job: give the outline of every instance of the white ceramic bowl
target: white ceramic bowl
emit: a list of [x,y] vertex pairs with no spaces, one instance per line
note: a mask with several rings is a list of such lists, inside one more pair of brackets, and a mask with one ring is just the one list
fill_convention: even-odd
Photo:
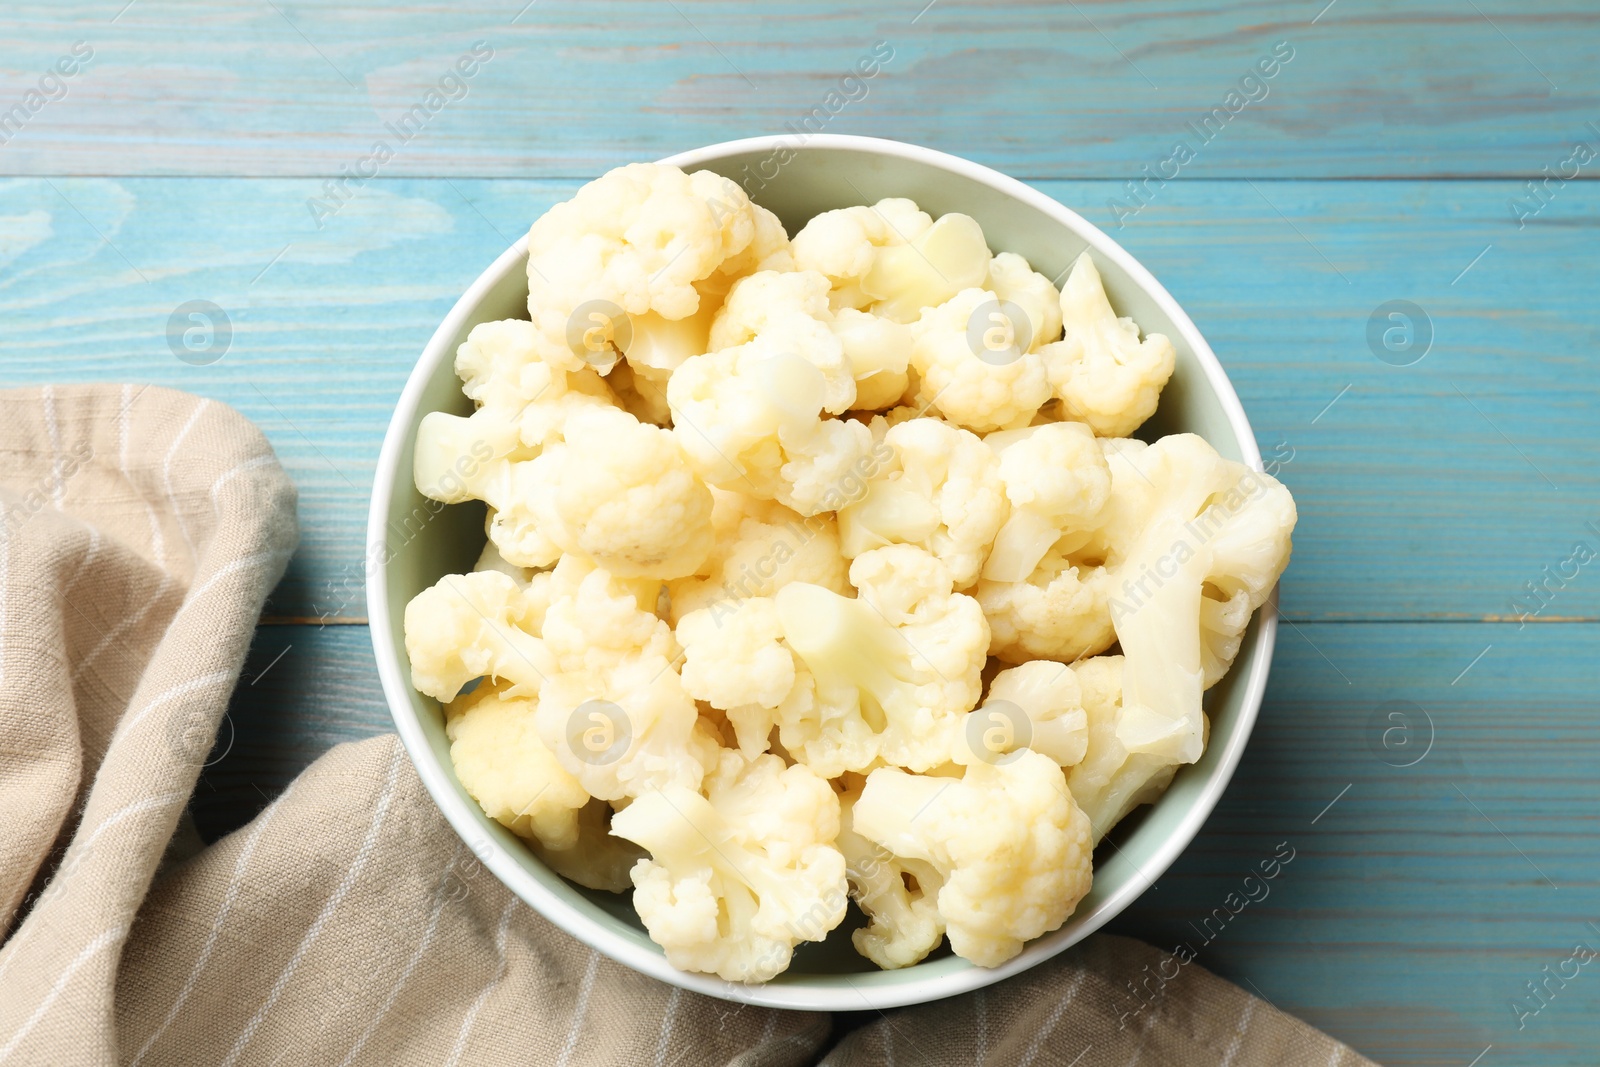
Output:
[[[1050,958],[1108,922],[1153,883],[1191,841],[1224,790],[1242,754],[1265,689],[1277,619],[1270,604],[1257,613],[1231,674],[1208,694],[1211,742],[1201,761],[1182,770],[1161,800],[1120,825],[1096,855],[1095,887],[1062,929],[1031,942],[1021,954],[995,970],[976,967],[946,952],[902,971],[879,971],[852,951],[846,923],[821,944],[802,946],[788,972],[764,986],[747,986],[674,969],[644,932],[626,897],[583,890],[554,875],[516,837],[485,816],[454,776],[438,703],[411,689],[402,625],[405,604],[442,575],[469,570],[485,541],[481,505],[441,507],[418,494],[412,480],[412,446],[418,421],[430,410],[471,411],[453,371],[454,351],[476,323],[526,315],[525,239],[506,251],[465,292],[430,340],[399,399],[377,466],[370,513],[367,595],[377,665],[398,732],[430,794],[473,851],[512,891],[559,927],[607,955],[657,979],[725,999],[794,1009],[858,1010],[927,1002],[985,986]],[[1018,181],[969,161],[918,146],[865,137],[818,135],[803,140],[785,136],[744,139],[685,152],[663,161],[691,170],[708,168],[740,181],[755,200],[777,213],[791,232],[818,211],[895,196],[909,196],[934,215],[960,210],[980,221],[992,249],[1022,254],[1041,272],[1056,279],[1084,248],[1092,250],[1114,305],[1150,332],[1166,332],[1177,348],[1177,370],[1142,438],[1183,430],[1199,433],[1224,455],[1260,469],[1260,453],[1239,400],[1206,341],[1166,290],[1120,245],[1074,212]]]

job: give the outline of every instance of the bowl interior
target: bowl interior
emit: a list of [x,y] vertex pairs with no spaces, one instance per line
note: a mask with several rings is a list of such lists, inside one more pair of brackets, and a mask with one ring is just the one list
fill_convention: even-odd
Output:
[[[512,889],[538,906],[560,902],[557,921],[583,940],[665,979],[720,996],[760,1003],[849,1010],[926,1000],[986,984],[1056,953],[1109,920],[1152,883],[1199,828],[1235,764],[1255,715],[1270,647],[1270,628],[1253,621],[1232,672],[1207,695],[1212,740],[1200,762],[1181,771],[1161,800],[1125,821],[1098,850],[1093,890],[1062,929],[1031,944],[1022,955],[997,971],[983,971],[947,953],[900,972],[880,972],[854,952],[849,939],[850,919],[824,942],[803,946],[790,970],[765,987],[745,987],[672,971],[646,935],[626,897],[578,889],[551,872],[513,835],[483,814],[454,778],[439,703],[410,689],[402,617],[408,600],[444,575],[470,569],[485,542],[483,505],[442,506],[421,496],[412,481],[412,443],[420,417],[434,409],[466,415],[472,409],[453,371],[453,351],[478,322],[526,317],[527,284],[522,259],[510,255],[481,281],[481,294],[452,331],[440,331],[417,370],[390,431],[395,457],[387,510],[374,510],[374,535],[387,543],[377,575],[387,615],[371,620],[382,664],[392,654],[400,669],[399,696],[386,678],[397,725],[449,818]],[[1177,370],[1142,438],[1183,431],[1198,433],[1230,459],[1260,462],[1236,399],[1193,326],[1132,258],[1091,226],[1028,189],[961,160],[855,138],[819,139],[796,149],[738,143],[669,159],[689,169],[711,169],[742,183],[754,200],[778,214],[791,234],[818,211],[896,196],[910,197],[931,214],[961,211],[978,219],[993,250],[1019,253],[1044,275],[1056,279],[1090,245],[1114,306],[1150,332],[1166,332],[1177,349]]]

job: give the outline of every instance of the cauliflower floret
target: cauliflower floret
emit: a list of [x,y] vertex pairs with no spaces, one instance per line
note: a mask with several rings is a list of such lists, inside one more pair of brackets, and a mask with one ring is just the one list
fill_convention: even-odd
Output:
[[932,225],[932,219],[909,199],[889,197],[872,206],[855,206],[823,212],[813,217],[795,236],[791,245],[796,269],[817,271],[829,278],[833,291],[833,301],[838,307],[866,308],[875,298],[861,290],[861,282],[871,270],[881,249],[893,245],[905,244],[926,232]]
[[873,258],[872,266],[859,282],[862,292],[873,298],[872,312],[903,324],[915,321],[924,308],[940,305],[966,288],[981,286],[989,273],[990,255],[980,225],[969,216],[953,213],[944,215],[918,235],[906,237],[904,242],[881,248]]
[[451,744],[451,759],[461,784],[489,816],[520,836],[557,850],[571,850],[579,839],[579,813],[590,801],[589,796],[540,741],[534,722],[534,700],[507,696],[505,688],[485,682],[469,693],[457,697],[446,706],[445,733]]
[[859,411],[881,410],[896,405],[909,387],[908,369],[913,341],[912,330],[904,324],[852,308],[841,308],[834,313],[832,328],[842,347],[854,375],[856,392],[853,408]]
[[567,422],[577,414],[614,411],[618,400],[595,370],[563,371],[536,356],[533,326],[525,321],[509,320],[478,325],[458,350],[456,368],[465,383],[463,390],[481,406],[467,418],[432,411],[421,419],[414,448],[414,474],[419,491],[449,504],[478,498],[489,505],[486,532],[504,559],[514,567],[541,568],[553,564],[562,551],[543,531],[528,509],[539,476],[529,463],[562,438]]
[[990,256],[979,224],[969,216],[951,213],[935,222],[908,199],[888,198],[871,207],[858,206],[825,212],[814,217],[793,239],[794,261],[799,270],[815,270],[826,276],[832,285],[834,306],[869,310],[878,315],[904,324],[914,321],[923,308],[942,303],[964,288],[981,285],[988,273]]
[[712,618],[721,621],[743,597],[771,597],[780,587],[798,580],[847,594],[847,563],[840,552],[838,528],[833,514],[825,513],[805,517],[775,502],[760,500],[729,491],[713,489],[712,525],[716,535],[711,553],[696,575],[669,582],[672,621],[700,608],[712,608]]
[[547,569],[560,559],[562,551],[533,513],[531,505],[543,490],[540,467],[534,466],[534,461],[514,461],[502,465],[494,480],[483,492],[488,506],[485,523],[486,536],[505,560],[512,565],[532,569]]
[[[483,571],[495,571],[513,578],[526,592],[537,581],[543,586],[548,582],[549,572],[519,566],[506,561],[492,541],[487,541],[472,569],[474,572]],[[537,612],[542,626],[543,606]],[[547,599],[541,595],[541,602],[547,607]]]
[[852,308],[831,309],[828,279],[817,271],[778,273],[768,271],[749,276],[736,283],[711,332],[709,342],[712,349],[732,348],[767,334],[781,346],[809,361],[824,373],[824,410],[837,415],[848,409],[873,409],[890,406],[905,392],[912,341],[911,329],[898,322]]
[[998,457],[976,435],[933,418],[915,418],[889,428],[883,437],[894,458],[869,482],[863,498],[840,509],[838,517],[842,553],[851,559],[869,550],[891,544],[915,544],[928,550],[949,568],[957,589],[971,585],[978,577],[990,547],[1008,514]]
[[812,363],[784,349],[776,336],[768,334],[744,344],[689,359],[673,373],[667,387],[677,435],[692,463],[709,484],[764,499],[775,499],[805,516],[838,509],[847,487],[870,464],[871,432],[858,422],[821,417],[827,388],[823,374]]
[[633,868],[634,904],[652,939],[664,949],[671,964],[684,970],[714,973],[730,981],[765,982],[786,969],[796,943],[822,940],[844,917],[847,899],[846,860],[832,843],[839,833],[839,803],[828,783],[802,765],[787,767],[779,757],[767,754],[748,761],[738,753],[724,752],[714,772],[707,778],[705,795],[679,785],[643,794],[613,817],[612,832],[644,847],[651,855]]
[[693,314],[679,319],[669,319],[653,312],[630,316],[623,360],[618,361],[610,375],[625,366],[639,373],[662,381],[687,358],[710,351],[710,331],[718,309],[709,300],[703,300],[700,309]]
[[998,533],[983,569],[983,578],[1010,583],[1028,579],[1049,550],[1066,535],[1088,530],[1104,506],[1111,490],[1111,474],[1104,455],[1087,426],[1074,423],[1053,423],[987,435],[984,441],[999,457],[999,477],[1010,505],[1009,516]]
[[1266,602],[1289,560],[1292,549],[1292,532],[1297,523],[1297,508],[1287,488],[1265,473],[1246,470],[1240,474],[1238,483],[1213,506],[1228,513],[1225,525],[1207,542],[1212,556],[1202,589],[1201,612],[1201,652],[1204,687],[1208,689],[1226,674],[1238,653],[1244,630],[1254,612]]
[[526,503],[539,531],[562,551],[579,555],[620,577],[678,578],[695,572],[712,548],[712,496],[691,467],[675,434],[615,410],[582,412],[568,421],[562,443],[551,446],[527,465],[530,493]]
[[901,859],[930,863],[944,880],[937,893],[937,910],[956,954],[981,966],[995,967],[1018,954],[1026,941],[1060,927],[1092,886],[1091,820],[1076,805],[1056,764],[1040,753],[1025,751],[1005,763],[973,762],[959,779],[908,774],[892,767],[873,770],[852,812],[854,831]]
[[464,575],[447,575],[412,599],[405,608],[404,629],[414,688],[445,703],[455,698],[465,684],[480,677],[510,681],[507,696],[535,696],[555,669],[555,661],[539,636],[543,597],[529,597],[513,578],[497,571],[478,571]]
[[[1120,447],[1119,453],[1140,477],[1119,477],[1107,507],[1102,536],[1122,549],[1116,575],[1120,594],[1108,607],[1125,660],[1119,738],[1131,753],[1150,752],[1179,763],[1195,762],[1203,749],[1202,692],[1230,662],[1250,610],[1262,603],[1286,565],[1296,513],[1290,493],[1268,475],[1223,459],[1202,438],[1188,434],[1167,437],[1146,448]],[[1203,628],[1208,624],[1220,627],[1209,641]]]
[[991,633],[990,654],[1010,663],[1020,664],[1039,657],[1070,661],[1106,650],[1116,640],[1109,609],[1111,577],[1105,568],[1051,547],[1026,579],[1014,582],[980,580],[971,592],[987,617]]
[[768,597],[750,597],[726,607],[695,610],[681,618],[675,634],[683,649],[682,683],[689,695],[725,712],[743,754],[752,758],[767,750],[774,721],[773,711],[786,699],[796,683],[796,666],[793,654],[782,643],[782,630],[775,602]]
[[962,290],[941,305],[925,309],[913,327],[914,342],[910,362],[918,377],[914,406],[935,411],[953,423],[979,433],[1027,426],[1051,394],[1042,352],[1020,352],[1000,344],[998,356],[988,338],[992,329],[1010,333],[1012,326],[992,292],[976,287]]
[[[1126,717],[1155,732],[1132,745],[1167,744],[1193,757],[1199,754],[1199,690],[1214,684],[1229,667],[1251,613],[1264,602],[1287,561],[1296,511],[1287,490],[1270,477],[1221,458],[1195,435],[1175,435],[1148,446],[1136,440],[1098,439],[1110,476],[1110,490],[1091,519],[1081,518],[1099,499],[1097,465],[1084,457],[1057,460],[1087,487],[1078,497],[1084,506],[1078,517],[1064,518],[1061,533],[1028,576],[1020,581],[993,580],[991,574],[1009,579],[1037,546],[1024,554],[1003,530],[973,596],[983,605],[992,633],[991,655],[1016,664],[1038,656],[1070,661],[1099,654],[1119,640],[1130,657],[1129,633],[1141,649],[1129,704],[1169,709],[1157,718]],[[1026,433],[1061,435],[1063,427],[1037,427]],[[1002,478],[1010,449],[1025,447],[1022,442],[1004,445]],[[1048,536],[1041,522],[1038,542]]]
[[823,410],[838,415],[851,407],[857,398],[852,368],[831,325],[833,316],[828,304],[828,279],[814,271],[782,272],[764,271],[735,282],[710,331],[710,351],[732,348],[765,336],[815,366],[823,374]]
[[1088,728],[1079,683],[1069,666],[1049,660],[1036,660],[999,672],[990,683],[988,695],[982,707],[970,714],[961,735],[973,758],[996,761],[1024,748],[1044,754],[1064,768],[1071,767],[1083,760],[1088,742]]
[[709,302],[707,296],[720,303],[738,279],[762,271],[791,271],[797,269],[788,236],[780,220],[769,210],[752,202],[750,208],[754,225],[754,236],[744,250],[726,259],[713,274],[695,284],[702,295],[702,308]]
[[630,871],[645,854],[637,845],[610,834],[612,809],[607,802],[592,798],[577,814],[577,836],[572,846],[560,849],[551,848],[540,841],[530,842],[534,853],[561,876],[591,889],[619,893],[631,888]]
[[780,589],[775,599],[784,640],[804,664],[794,690],[777,711],[780,742],[791,755],[831,778],[845,770],[865,770],[874,758],[920,771],[949,761],[964,714],[977,703],[989,634],[980,607],[969,597],[953,592],[949,569],[924,550],[905,544],[868,551],[854,561],[849,576],[861,595],[854,600],[798,582]]
[[836,844],[846,859],[851,895],[870,922],[852,933],[852,942],[859,953],[884,969],[897,969],[918,963],[941,942],[945,927],[938,914],[937,898],[944,879],[932,863],[910,857],[898,857],[854,831],[851,813],[865,780],[855,781],[841,796],[841,827]]
[[574,342],[574,315],[587,305],[599,308],[601,316],[657,314],[668,320],[684,319],[699,310],[702,298],[694,284],[712,276],[728,259],[745,251],[756,235],[756,219],[746,193],[732,180],[706,171],[687,174],[675,167],[656,164],[633,164],[613,170],[584,186],[571,200],[555,205],[533,224],[528,237],[529,305],[540,357],[558,367],[577,371],[592,359],[585,346]]
[[1030,267],[1026,259],[1014,253],[999,253],[990,261],[988,276],[982,287],[993,293],[1000,301],[1012,303],[1023,311],[1029,323],[1029,341],[1023,348],[1034,352],[1043,345],[1055,341],[1061,334],[1062,324],[1060,296],[1050,280]]
[[1060,302],[1064,326],[1063,340],[1040,348],[1055,394],[1062,402],[1064,417],[1089,424],[1098,436],[1126,437],[1155,412],[1160,394],[1175,368],[1175,349],[1163,334],[1149,334],[1141,341],[1137,324],[1130,318],[1117,318],[1092,259],[1086,251],[1076,262],[1062,290]]
[[544,363],[536,354],[533,324],[518,319],[479,324],[457,351],[456,369],[464,384],[464,392],[479,405],[471,416],[463,417],[437,411],[426,414],[419,424],[414,449],[414,475],[419,491],[433,499],[451,504],[503,495],[509,464],[536,457],[544,446],[558,438],[567,419],[579,410],[615,408],[617,401],[600,375],[590,367],[571,372]]
[[571,555],[563,557],[552,575],[549,604],[542,629],[544,645],[555,661],[540,691],[536,719],[541,739],[590,795],[611,801],[672,784],[696,789],[706,768],[713,765],[720,746],[701,722],[696,705],[684,690],[674,666],[680,651],[668,625],[640,603],[647,593]]
[[1118,655],[1091,658],[1070,668],[1080,686],[1082,706],[1087,718],[1087,744],[1085,756],[1067,774],[1068,787],[1092,824],[1092,839],[1096,843],[1134,808],[1157,799],[1170,783],[1179,764],[1154,753],[1130,754],[1118,739],[1118,720],[1121,713],[1124,658]]
[[991,627],[991,654],[1013,664],[1038,657],[1073,661],[1105,651],[1117,639],[1110,608],[1126,551],[1138,535],[1152,505],[1151,485],[1136,459],[1147,446],[1137,441],[1092,438],[1088,429],[1075,424],[1046,424],[987,436],[985,441],[1001,453],[1001,476],[1014,500],[1010,520],[998,535],[982,578],[972,593],[983,606]]

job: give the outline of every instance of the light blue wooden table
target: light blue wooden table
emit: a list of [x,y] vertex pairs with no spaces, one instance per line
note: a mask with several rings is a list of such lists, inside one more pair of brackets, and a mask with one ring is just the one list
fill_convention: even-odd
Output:
[[[1281,841],[1296,851],[1287,872],[1200,951],[1203,963],[1389,1064],[1592,1064],[1600,1060],[1600,970],[1591,965],[1535,1001],[1528,991],[1600,932],[1600,562],[1572,562],[1576,542],[1600,553],[1600,193],[1600,9],[1590,0],[1221,0],[1217,2],[903,3],[572,2],[323,5],[283,0],[12,0],[0,12],[0,366],[7,383],[112,379],[156,382],[226,400],[262,425],[301,489],[302,547],[270,605],[194,811],[208,836],[241,824],[326,746],[388,728],[357,587],[368,487],[386,417],[415,356],[457,293],[543,209],[610,165],[800,123],[878,41],[893,57],[823,128],[913,140],[973,158],[1028,180],[1113,232],[1166,284],[1210,338],[1301,506],[1295,558],[1281,591],[1285,620],[1266,705],[1240,772],[1197,843],[1116,927],[1163,945],[1201,942],[1204,920]],[[168,322],[190,300],[224,308],[232,335],[210,334],[215,363],[175,359]],[[403,144],[392,130],[477,44],[491,52]],[[1242,80],[1275,51],[1292,56],[1268,79]],[[1411,303],[1410,320],[1372,319],[1391,300]]]

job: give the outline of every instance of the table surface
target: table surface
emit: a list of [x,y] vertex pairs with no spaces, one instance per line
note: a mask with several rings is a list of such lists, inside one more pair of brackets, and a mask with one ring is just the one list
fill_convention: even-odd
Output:
[[[286,0],[18,0],[0,11],[0,114],[22,103],[24,123],[0,129],[0,366],[8,383],[134,379],[185,389],[230,403],[263,427],[301,491],[302,545],[268,607],[193,811],[207,837],[239,826],[324,748],[388,729],[358,587],[368,489],[389,411],[422,344],[460,291],[542,210],[611,165],[799,124],[920,141],[1023,177],[1114,234],[1164,282],[1211,341],[1301,507],[1295,556],[1280,593],[1285,622],[1261,720],[1235,780],[1193,847],[1115,927],[1165,946],[1188,940],[1257,862],[1288,841],[1297,857],[1271,890],[1200,951],[1203,963],[1387,1064],[1593,1064],[1600,1031],[1600,971],[1528,991],[1584,943],[1600,947],[1599,697],[1600,547],[1600,302],[1594,300],[1600,164],[1600,10],[1589,0],[1352,0],[898,4],[650,2],[303,3]],[[208,366],[175,359],[168,326],[180,304],[219,304],[232,328]],[[893,52],[876,77],[828,103],[846,73],[881,41]],[[430,111],[428,96],[474,46],[493,55]],[[403,142],[391,126],[421,103],[426,121]],[[1268,80],[1246,78],[1273,51],[1291,55]]]

